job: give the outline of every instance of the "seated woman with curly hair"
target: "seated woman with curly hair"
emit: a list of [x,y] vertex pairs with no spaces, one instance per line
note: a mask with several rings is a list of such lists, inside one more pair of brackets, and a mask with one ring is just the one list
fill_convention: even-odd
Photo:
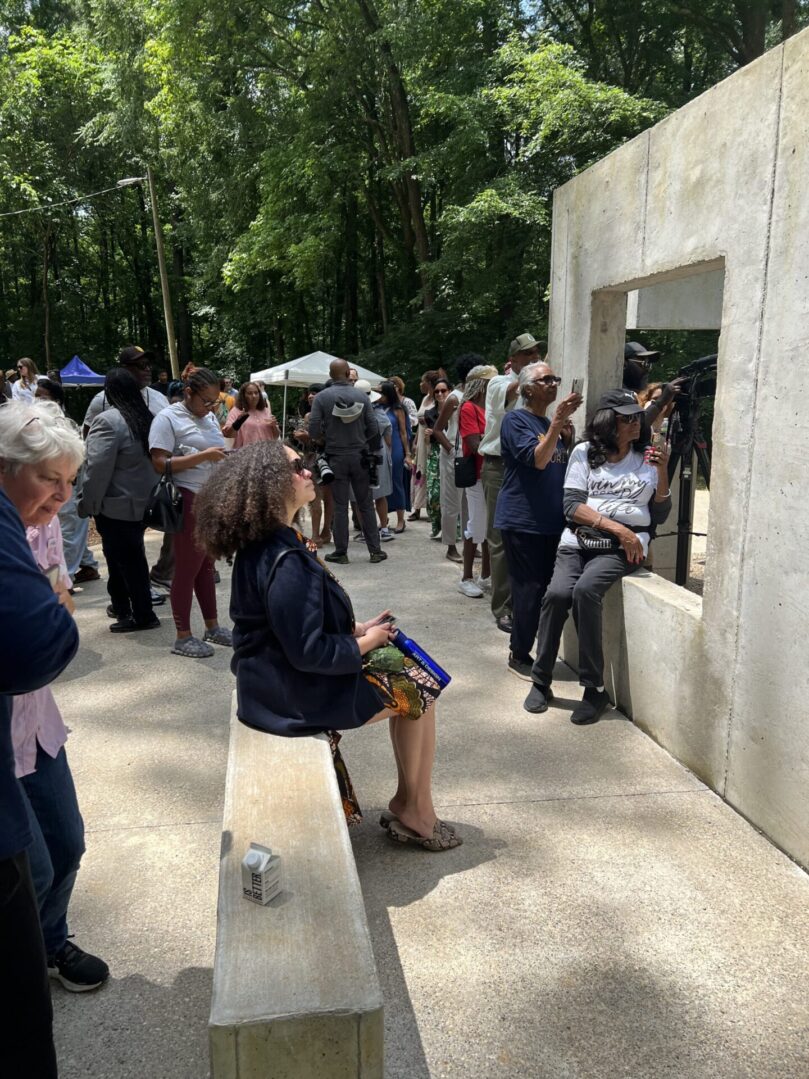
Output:
[[435,702],[440,689],[414,665],[392,674],[366,658],[374,650],[388,645],[393,635],[388,610],[367,622],[356,622],[348,595],[305,542],[295,523],[298,512],[316,496],[312,476],[294,450],[278,442],[261,442],[246,447],[220,465],[215,479],[198,493],[195,505],[197,542],[214,558],[236,555],[232,578],[231,608],[239,719],[248,726],[285,737],[329,733],[345,803],[354,797],[336,749],[338,731],[389,718],[399,786],[380,822],[394,840],[442,852],[462,843],[452,827],[437,818],[432,800],[431,781],[435,744]]

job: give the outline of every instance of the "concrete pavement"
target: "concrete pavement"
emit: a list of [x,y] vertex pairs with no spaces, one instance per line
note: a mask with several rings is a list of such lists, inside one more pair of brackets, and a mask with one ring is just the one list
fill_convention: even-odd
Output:
[[[612,711],[596,727],[575,729],[567,717],[581,691],[569,670],[558,667],[557,706],[538,718],[521,711],[526,685],[505,671],[507,638],[496,630],[485,600],[468,600],[455,590],[458,572],[420,523],[386,546],[388,562],[371,566],[364,546],[351,543],[351,565],[337,568],[361,619],[389,605],[406,631],[426,646],[455,677],[439,706],[439,743],[434,784],[439,813],[458,823],[466,844],[452,853],[433,855],[392,846],[375,822],[396,781],[384,725],[345,735],[342,747],[367,818],[353,839],[386,1007],[387,1076],[399,1079],[533,1076],[560,1079],[809,1076],[809,882],[805,874],[625,718]],[[106,957],[112,968],[112,982],[98,993],[75,997],[54,988],[58,1052],[65,1079],[203,1079],[207,1074],[207,1040],[219,841],[231,679],[225,650],[206,662],[170,656],[170,614],[162,630],[131,637],[109,635],[104,585],[88,585],[78,603],[83,649],[55,690],[72,733],[69,752],[88,832],[87,850],[71,910],[76,942]],[[223,571],[222,608],[226,612],[228,585]]]

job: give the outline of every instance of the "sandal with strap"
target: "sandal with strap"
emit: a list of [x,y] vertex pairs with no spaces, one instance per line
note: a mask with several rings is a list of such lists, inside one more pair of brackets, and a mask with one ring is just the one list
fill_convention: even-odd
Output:
[[388,810],[386,810],[381,813],[379,820],[379,824],[383,829],[388,830],[392,821],[397,819],[394,813]]
[[214,655],[215,651],[210,645],[192,636],[184,639],[177,639],[172,650],[172,654],[176,654],[188,658],[208,658]]
[[406,845],[413,845],[432,852],[443,852],[461,846],[463,841],[450,825],[440,819],[436,820],[432,836],[424,837],[403,825],[400,820],[394,818],[390,823],[387,830],[391,839]]

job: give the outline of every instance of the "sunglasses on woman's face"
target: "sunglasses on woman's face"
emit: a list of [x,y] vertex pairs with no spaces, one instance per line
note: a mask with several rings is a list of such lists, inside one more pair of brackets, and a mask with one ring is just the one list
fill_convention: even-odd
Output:
[[548,386],[548,387],[561,385],[562,377],[549,375],[547,376],[543,376],[539,378],[530,380],[534,384],[538,384]]
[[628,415],[622,414],[617,414],[618,420],[620,423],[629,424],[639,422],[641,414],[639,412]]
[[293,458],[290,462],[292,468],[295,473],[299,475],[302,475],[304,471],[304,466],[302,460],[299,458]]

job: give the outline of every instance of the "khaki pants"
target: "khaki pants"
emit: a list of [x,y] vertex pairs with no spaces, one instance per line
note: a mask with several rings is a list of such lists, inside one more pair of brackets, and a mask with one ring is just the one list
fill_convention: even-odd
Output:
[[507,562],[500,532],[493,527],[498,496],[502,485],[504,468],[501,457],[485,456],[481,476],[487,509],[487,537],[491,568],[491,607],[495,620],[511,612],[511,597]]

